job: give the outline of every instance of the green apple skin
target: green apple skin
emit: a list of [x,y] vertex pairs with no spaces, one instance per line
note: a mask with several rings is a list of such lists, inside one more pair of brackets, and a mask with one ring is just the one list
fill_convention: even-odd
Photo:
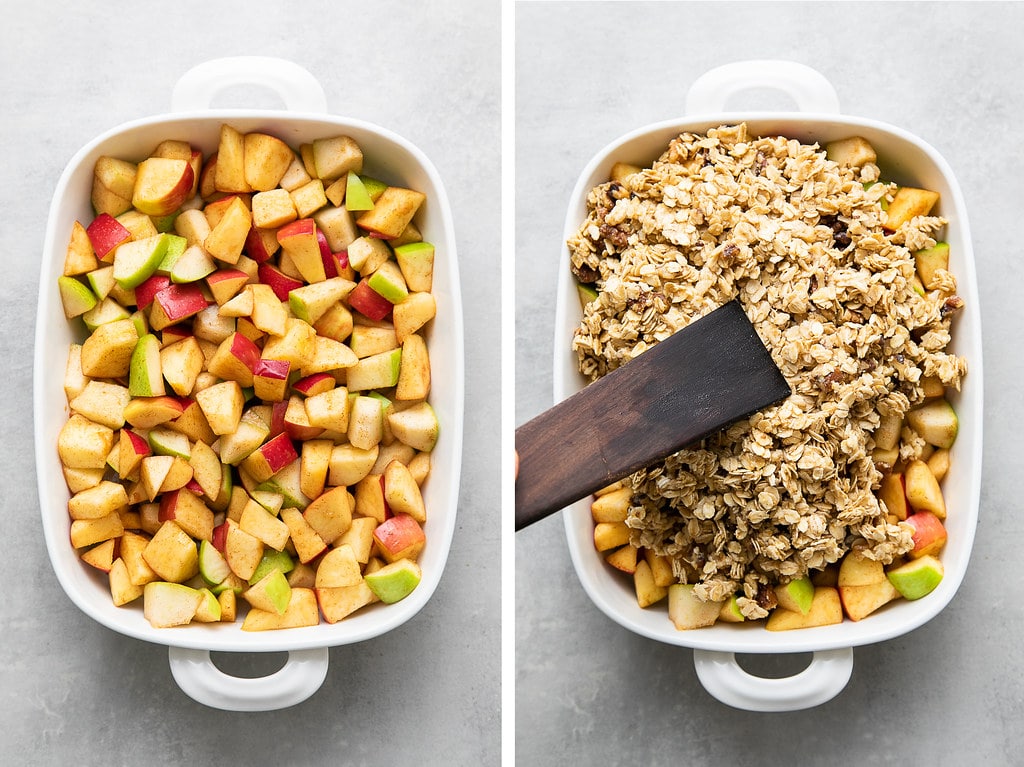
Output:
[[348,172],[346,182],[345,208],[350,211],[364,211],[372,209],[374,205],[373,201],[362,179],[355,172]]
[[800,613],[806,615],[810,610],[814,594],[814,586],[810,578],[805,577],[790,582],[782,587],[792,603]]
[[930,593],[939,585],[944,575],[944,569],[940,560],[931,555],[926,555],[886,572],[888,579],[900,594],[909,601],[919,599]]
[[591,285],[579,283],[577,285],[577,291],[581,306],[585,306],[591,302],[597,300],[598,294],[597,290]]
[[270,600],[278,614],[283,615],[289,604],[291,592],[291,587],[283,573],[278,569],[273,569],[252,587],[261,589]]
[[211,541],[204,539],[200,542],[199,551],[199,568],[200,574],[204,581],[211,586],[217,586],[226,580],[231,571],[223,555],[213,545]]
[[166,392],[163,382],[160,364],[160,342],[154,334],[147,334],[138,339],[131,356],[129,371],[129,392],[132,396],[141,397],[163,396]]
[[408,291],[405,286],[396,283],[390,279],[388,274],[383,270],[378,270],[368,278],[368,285],[376,292],[391,303],[394,304],[400,303],[408,297]]
[[375,203],[389,185],[375,178],[361,174],[360,178],[367,193],[372,201]]
[[422,573],[418,564],[408,559],[403,559],[384,566],[372,573],[367,574],[364,578],[368,586],[381,601],[387,604],[391,604],[402,600],[414,590],[422,578]]
[[178,235],[170,234],[166,234],[167,242],[166,250],[162,259],[155,272],[169,276],[175,264],[185,250],[187,245],[187,239]]
[[65,314],[69,319],[84,314],[94,308],[98,304],[98,299],[88,286],[73,277],[61,276],[58,280],[58,287]]
[[267,548],[264,552],[263,556],[250,579],[250,585],[253,585],[265,577],[272,571],[276,569],[280,571],[284,574],[291,572],[294,568],[294,562],[291,557],[287,552]]
[[164,258],[171,234],[159,234],[139,240],[129,241],[117,247],[114,256],[114,279],[123,290],[132,290],[154,274]]

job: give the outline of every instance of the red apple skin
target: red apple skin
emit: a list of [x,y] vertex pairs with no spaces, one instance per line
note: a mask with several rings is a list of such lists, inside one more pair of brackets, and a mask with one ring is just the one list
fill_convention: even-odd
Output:
[[176,515],[175,512],[180,490],[175,490],[169,492],[163,493],[160,498],[160,502],[159,521],[164,522],[175,519]]
[[171,322],[176,322],[198,313],[208,306],[207,300],[203,294],[200,286],[196,283],[176,284],[172,283],[155,294],[153,301],[157,301]]
[[258,376],[265,378],[279,380],[286,380],[290,373],[291,366],[289,361],[285,360],[270,360],[261,358],[252,370],[254,376]]
[[425,535],[422,528],[417,521],[407,514],[398,514],[392,516],[376,527],[373,534],[374,538],[381,547],[391,553],[396,554],[425,541]]
[[315,222],[312,218],[306,218],[302,219],[298,219],[282,226],[277,232],[277,237],[279,244],[290,237],[301,236],[315,236],[316,229]]
[[286,433],[282,433],[267,441],[258,449],[262,454],[272,472],[275,473],[297,459],[298,455],[290,438]]
[[171,283],[170,276],[158,274],[154,274],[138,285],[135,289],[136,306],[140,309],[146,309],[151,305],[157,293],[168,287]]
[[197,481],[193,478],[186,483],[185,488],[191,492],[198,497],[205,497],[205,493],[202,488]]
[[222,268],[210,274],[205,278],[208,285],[212,286],[223,281],[240,280],[244,281],[248,280],[248,275],[239,269],[226,268]]
[[152,451],[150,446],[147,440],[133,430],[127,428],[122,431],[128,436],[132,449],[136,455],[145,456],[151,455]]
[[211,542],[212,544],[219,552],[224,553],[226,548],[226,540],[229,526],[227,520],[221,524],[214,527]]
[[124,226],[108,213],[102,213],[93,220],[85,230],[96,255],[101,261],[119,245],[131,238],[131,234]]
[[294,289],[301,287],[306,283],[295,279],[285,274],[276,267],[268,263],[261,263],[258,268],[258,278],[260,282],[270,286],[279,300],[283,301],[287,301],[289,292]]
[[335,380],[333,376],[326,372],[324,373],[316,373],[303,377],[292,384],[292,389],[298,393],[308,397],[334,388],[335,384]]
[[293,423],[285,420],[284,425],[285,433],[293,439],[300,442],[315,439],[323,433],[323,428]]
[[245,241],[244,250],[248,257],[261,264],[271,259],[272,255],[265,247],[256,227],[251,227]]
[[[133,198],[133,205],[139,210],[147,215],[154,216],[163,216],[174,212],[187,200],[192,190],[195,179],[193,168],[191,162],[185,160],[181,175],[177,180],[173,187],[165,191],[164,195],[156,199],[139,199]],[[140,164],[140,170],[142,169],[147,160]],[[155,161],[167,158],[157,158]]]
[[272,438],[286,431],[286,425],[284,417],[288,406],[288,400],[272,403],[270,428],[269,437]]
[[369,286],[368,282],[364,277],[349,294],[348,299],[350,307],[372,320],[381,321],[392,311],[393,305]]
[[909,555],[913,558],[918,558],[927,554],[937,554],[943,547],[947,539],[947,532],[941,520],[931,512],[918,512],[908,516],[905,522],[914,528],[913,538],[914,546]]
[[348,268],[349,265],[347,249],[333,254],[333,256],[337,263],[337,268],[339,272]]
[[330,279],[338,276],[338,267],[326,238],[322,231],[317,228],[316,234],[325,271],[326,277]]
[[233,333],[232,341],[229,352],[251,371],[255,374],[255,370],[262,360],[260,349],[252,340],[240,333]]

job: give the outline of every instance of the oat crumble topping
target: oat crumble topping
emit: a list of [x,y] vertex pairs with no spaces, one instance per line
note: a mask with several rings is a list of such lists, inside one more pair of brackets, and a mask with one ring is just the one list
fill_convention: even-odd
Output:
[[[737,297],[794,391],[791,397],[630,478],[634,494],[628,520],[634,544],[670,557],[678,581],[697,584],[697,595],[715,601],[740,592],[739,607],[748,619],[767,616],[768,588],[824,567],[855,548],[886,564],[911,548],[910,527],[889,522],[874,493],[882,476],[872,461],[873,435],[882,414],[902,414],[922,400],[921,376],[936,376],[948,387],[958,388],[967,362],[945,351],[955,310],[962,306],[952,273],[940,272],[935,290],[923,295],[914,290],[914,251],[931,246],[946,220],[922,215],[889,233],[880,201],[891,198],[896,185],[880,183],[878,166],[839,167],[818,147],[780,136],[753,137],[744,124],[677,136],[651,168],[594,188],[587,197],[587,219],[569,242],[573,274],[598,289],[598,298],[586,305],[573,341],[581,371],[593,381],[712,310]],[[918,456],[925,443],[905,425],[900,447],[903,460]]]

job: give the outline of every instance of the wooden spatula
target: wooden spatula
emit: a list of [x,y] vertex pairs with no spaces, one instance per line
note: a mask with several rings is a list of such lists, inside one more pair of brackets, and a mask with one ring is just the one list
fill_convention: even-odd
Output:
[[706,315],[517,429],[515,437],[519,464],[516,486],[516,531],[525,527],[622,478],[720,430],[730,424],[788,396],[791,390],[738,302],[733,301]]

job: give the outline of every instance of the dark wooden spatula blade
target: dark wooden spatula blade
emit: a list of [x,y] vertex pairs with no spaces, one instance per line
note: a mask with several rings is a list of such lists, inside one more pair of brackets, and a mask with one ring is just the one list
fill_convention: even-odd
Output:
[[788,396],[791,390],[738,302],[734,300],[696,321],[517,429],[515,437],[519,466],[516,484],[516,531],[525,527],[618,480],[660,460]]

